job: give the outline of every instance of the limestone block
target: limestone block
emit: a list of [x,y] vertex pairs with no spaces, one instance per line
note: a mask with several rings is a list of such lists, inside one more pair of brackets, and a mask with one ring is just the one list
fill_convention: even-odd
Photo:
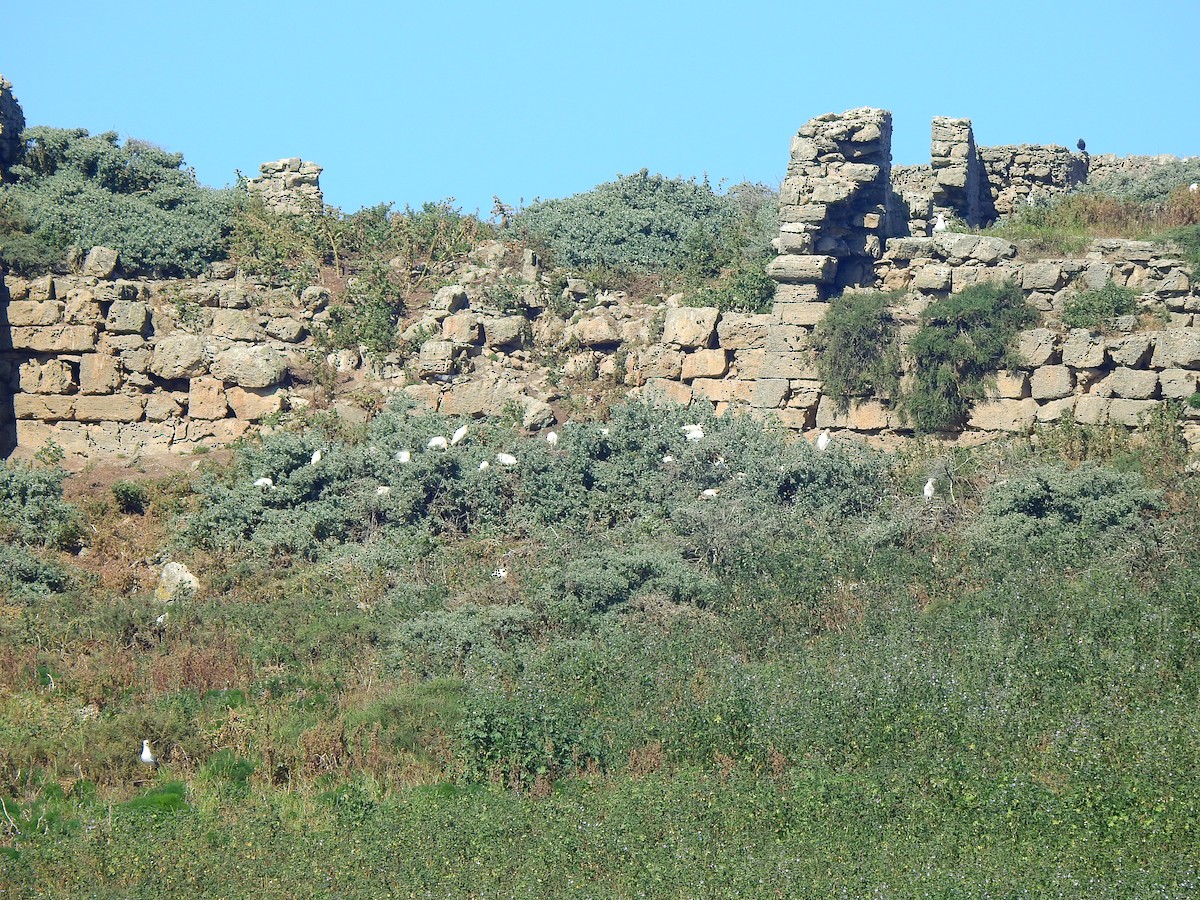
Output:
[[1010,259],[1016,256],[1017,250],[1016,245],[1003,239],[991,237],[980,237],[970,252],[970,257],[986,265],[992,265],[1003,259]]
[[1113,399],[1109,401],[1108,420],[1110,424],[1130,426],[1136,426],[1155,409],[1159,406],[1159,401],[1143,399]]
[[877,431],[895,427],[898,423],[894,412],[876,400],[852,401],[849,410],[843,413],[837,411],[835,402],[829,397],[823,397],[818,406],[815,418],[815,426],[819,428],[847,428],[857,431]]
[[[741,377],[807,379],[819,377],[816,371],[815,362],[810,352],[782,352],[760,351],[763,353],[761,367],[755,376],[740,371]],[[752,353],[756,351],[741,351],[745,353]]]
[[52,300],[56,298],[55,289],[55,281],[52,275],[46,275],[28,282],[28,299],[32,301],[41,301]]
[[1173,368],[1163,370],[1157,374],[1163,398],[1186,399],[1197,391],[1197,386],[1200,373],[1182,369]]
[[1109,407],[1112,400],[1094,395],[1084,395],[1077,398],[1075,405],[1075,421],[1081,424],[1098,425],[1107,424]]
[[766,274],[778,281],[786,283],[816,284],[833,282],[837,269],[836,257],[824,255],[793,255],[789,254],[778,257],[766,266]]
[[696,378],[719,378],[725,375],[728,368],[728,360],[726,351],[722,349],[714,349],[708,350],[700,349],[687,354],[683,357],[681,378],[686,381]]
[[270,318],[264,329],[268,335],[286,343],[296,343],[302,340],[307,332],[302,323],[291,317]]
[[1173,368],[1195,369],[1200,367],[1200,329],[1181,328],[1157,332],[1151,366],[1156,369]]
[[1103,337],[1086,329],[1072,329],[1065,338],[1062,349],[1062,363],[1073,368],[1089,368],[1103,365],[1105,358],[1105,343]]
[[80,390],[86,394],[111,394],[120,384],[120,364],[117,358],[109,354],[99,353],[90,353],[82,356],[80,360],[79,377]]
[[555,412],[551,406],[544,401],[523,395],[517,397],[518,404],[522,407],[523,413],[521,426],[528,430],[537,430],[553,426],[557,421]]
[[469,312],[461,312],[447,316],[442,321],[442,340],[452,342],[456,344],[468,346],[480,343],[482,332],[477,316]]
[[247,421],[234,418],[227,418],[218,420],[191,419],[188,423],[186,429],[186,440],[212,446],[218,446],[227,444],[243,436],[250,427],[251,423]]
[[767,377],[764,373],[764,365],[766,357],[766,350],[739,350],[733,352],[732,370],[740,378],[752,380]]
[[281,383],[287,371],[286,361],[282,355],[271,347],[262,345],[239,345],[217,353],[210,364],[210,373],[225,383],[248,388],[261,388]]
[[775,414],[782,426],[790,430],[803,431],[814,427],[816,415],[816,407],[792,408],[779,409]]
[[1034,424],[1039,408],[1037,401],[1032,398],[1022,399],[1003,399],[979,401],[973,405],[968,423],[969,428],[987,431],[996,431],[1019,432],[1029,430]]
[[1114,370],[1092,391],[1100,396],[1110,396],[1129,399],[1153,399],[1158,391],[1159,377],[1156,371],[1140,370],[1123,367]]
[[791,394],[787,402],[787,406],[796,408],[815,409],[821,398],[821,381],[806,379],[794,379],[789,382]]
[[57,325],[48,327],[13,327],[9,329],[13,349],[31,351],[39,353],[80,353],[90,351],[94,348],[96,341],[96,328],[88,325]]
[[1065,282],[1063,271],[1060,264],[1051,262],[1034,262],[1025,264],[1022,268],[1021,284],[1024,290],[1037,290],[1054,291],[1063,286]]
[[152,359],[149,364],[149,371],[160,378],[167,379],[189,378],[202,374],[207,370],[204,340],[196,335],[177,333],[162,337],[154,346]]
[[774,306],[774,316],[782,325],[795,325],[807,327],[812,327],[819,323],[827,313],[831,304],[820,302],[785,303],[777,301]]
[[751,383],[732,379],[710,378],[698,378],[690,383],[693,397],[706,400],[713,403],[721,403],[738,402],[743,392],[742,387]]
[[949,266],[937,265],[926,265],[917,270],[913,278],[912,286],[918,290],[937,291],[950,291],[952,276],[952,270]]
[[187,395],[177,395],[171,392],[163,391],[155,391],[148,396],[145,409],[145,417],[148,422],[162,422],[180,417],[183,412],[183,405],[187,399]]
[[425,376],[449,375],[454,372],[459,352],[455,345],[451,341],[437,340],[424,341],[421,347],[418,358],[418,375]]
[[611,346],[620,343],[622,338],[621,331],[610,314],[605,312],[597,315],[590,315],[571,325],[568,329],[568,336],[574,338],[581,346],[590,347]]
[[667,310],[664,329],[663,342],[687,349],[710,347],[720,313],[716,307],[705,307],[699,308],[682,307]]
[[780,231],[776,246],[781,254],[807,255],[812,253],[814,244],[813,232],[806,231]]
[[63,302],[51,300],[41,301],[26,301],[10,301],[7,307],[7,321],[10,326],[20,327],[37,326],[52,326],[63,320],[64,306]]
[[232,386],[225,390],[226,401],[237,418],[256,421],[281,411],[283,403],[283,392],[277,387],[252,389]]
[[1075,403],[1075,397],[1067,397],[1059,399],[1051,400],[1044,402],[1039,405],[1036,418],[1039,423],[1055,422],[1072,413]]
[[1153,335],[1145,333],[1136,333],[1118,337],[1110,338],[1107,343],[1107,349],[1110,359],[1119,366],[1142,367],[1149,356],[1154,343]]
[[988,391],[988,399],[1021,399],[1030,396],[1030,382],[1028,373],[1022,372],[1000,372],[995,377],[995,383]]
[[467,308],[469,303],[467,292],[461,284],[454,284],[439,289],[430,303],[429,309],[443,311],[451,314]]
[[644,394],[648,399],[657,400],[665,400],[686,406],[690,404],[692,399],[692,390],[690,386],[677,381],[662,379],[649,379],[645,385]]
[[142,374],[148,371],[153,359],[153,350],[148,345],[132,349],[121,351],[119,355],[122,367],[128,372]]
[[100,304],[96,301],[93,292],[85,288],[77,288],[68,293],[63,314],[64,319],[68,324],[99,325],[104,319]]
[[1029,379],[1030,395],[1034,400],[1047,400],[1065,397],[1071,394],[1074,388],[1072,372],[1067,366],[1059,365],[1038,367]]
[[118,252],[110,248],[98,246],[91,248],[84,263],[83,270],[83,276],[101,279],[107,279],[113,276],[118,264]]
[[681,377],[683,357],[682,351],[655,344],[646,347],[639,351],[637,358],[637,370],[647,379],[661,378],[677,380]]
[[790,382],[786,379],[761,379],[753,382],[754,387],[749,400],[751,407],[772,409],[782,407],[790,396]]
[[1036,328],[1020,332],[1018,339],[1017,354],[1024,364],[1033,367],[1045,365],[1053,360],[1056,355],[1056,335],[1047,328]]
[[14,417],[18,419],[35,419],[45,421],[55,421],[74,418],[74,407],[76,398],[72,396],[45,395],[18,393],[12,397]]
[[483,324],[486,344],[490,347],[519,347],[525,344],[529,329],[527,320],[522,316],[515,315],[502,317],[484,319]]
[[825,204],[808,203],[806,204],[781,206],[779,216],[780,224],[806,224],[820,227],[825,221],[828,214],[828,208]]
[[189,389],[187,413],[191,419],[212,420],[225,418],[228,412],[227,398],[221,381],[218,377],[205,376],[192,379]]
[[228,340],[249,342],[262,339],[262,333],[253,317],[247,312],[237,309],[226,308],[213,310],[210,332],[212,336]]
[[149,318],[149,311],[146,303],[136,300],[117,299],[110,307],[105,324],[106,331],[118,334],[141,334],[145,331]]
[[776,284],[774,298],[775,304],[786,303],[800,303],[813,302],[822,300],[822,288],[814,284]]
[[144,397],[115,394],[113,395],[82,395],[76,399],[74,419],[83,422],[136,422],[142,418],[144,409]]
[[76,392],[75,372],[67,362],[59,359],[51,359],[41,363],[36,360],[30,360],[20,365],[18,377],[19,388],[21,392],[44,394],[67,394]]
[[767,333],[765,348],[768,352],[798,352],[808,349],[809,344],[810,329],[801,326],[793,325],[776,324],[773,328],[769,329]]
[[755,349],[766,347],[769,330],[779,322],[773,315],[757,315],[729,312],[721,317],[717,325],[718,345],[726,350]]

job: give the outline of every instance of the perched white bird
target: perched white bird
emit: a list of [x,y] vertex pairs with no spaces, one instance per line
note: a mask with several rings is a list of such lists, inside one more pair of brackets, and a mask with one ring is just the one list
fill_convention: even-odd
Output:
[[556,448],[558,441],[558,435],[555,431],[550,431],[546,436],[546,440],[548,444],[551,448]]
[[386,485],[382,485],[377,487],[375,493],[376,497],[383,497],[389,495],[391,491],[391,487]]
[[516,457],[507,453],[496,453],[496,461],[500,464],[506,466],[516,466],[518,461]]
[[717,497],[719,493],[719,489],[713,488],[706,488],[701,493],[701,499],[713,499]]
[[481,471],[488,469],[490,465],[489,461],[485,459],[480,462],[478,468]]
[[253,482],[254,487],[264,489],[269,489],[274,487],[273,479],[269,477],[261,477]]
[[158,616],[155,621],[157,625],[162,626],[167,622],[168,618],[169,612],[165,612]]
[[469,429],[468,425],[463,425],[455,431],[450,440],[450,446],[454,446],[461,442],[467,436]]
[[501,567],[492,572],[492,578],[499,580],[502,580],[506,578],[508,573],[506,569]]
[[158,759],[156,758],[151,750],[150,745],[148,740],[143,740],[140,758],[141,762],[153,766],[158,766]]
[[831,437],[828,429],[824,429],[816,440],[816,449],[823,452],[828,448],[831,442]]
[[394,457],[396,461],[402,464],[407,464],[411,462],[411,450],[403,449],[397,452]]
[[310,465],[314,466],[320,463],[323,455],[322,449],[318,449],[313,452],[311,459]]
[[935,219],[932,229],[934,233],[944,232],[948,230],[948,225],[942,213],[938,213]]
[[935,495],[935,479],[931,477],[926,482],[923,489],[923,494],[926,501],[931,501]]
[[445,437],[439,436],[435,436],[428,441],[427,448],[431,450],[446,450],[450,444]]
[[698,424],[690,424],[680,427],[684,433],[687,440],[691,442],[697,442],[702,440],[704,436],[703,428]]
[[1194,182],[1190,184],[1188,189],[1190,193],[1195,194],[1200,193],[1200,183]]
[[674,463],[674,457],[669,454],[662,457],[662,463]]

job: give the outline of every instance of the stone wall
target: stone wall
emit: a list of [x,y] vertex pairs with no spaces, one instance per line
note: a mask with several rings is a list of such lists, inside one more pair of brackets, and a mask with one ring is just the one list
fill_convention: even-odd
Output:
[[12,85],[0,74],[0,181],[11,166],[20,161],[23,149],[21,135],[25,127],[25,122],[22,110],[12,92]]
[[247,189],[261,197],[267,206],[277,212],[294,214],[321,209],[323,204],[323,195],[319,185],[319,177],[323,169],[315,163],[294,157],[260,164],[260,176],[247,182]]

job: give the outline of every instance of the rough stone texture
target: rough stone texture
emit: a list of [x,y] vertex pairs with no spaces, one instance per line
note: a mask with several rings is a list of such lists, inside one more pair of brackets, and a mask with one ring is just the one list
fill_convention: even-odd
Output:
[[1200,329],[1171,329],[1157,334],[1151,366],[1156,369],[1175,368],[1193,369],[1200,368]]
[[25,121],[22,109],[12,92],[12,84],[0,75],[0,181],[10,167],[20,161],[23,151],[21,135],[25,127]]
[[1062,349],[1062,364],[1076,368],[1089,368],[1103,365],[1105,358],[1105,343],[1102,337],[1085,329],[1072,329],[1067,335],[1063,342]]
[[1154,344],[1153,336],[1143,333],[1113,338],[1108,341],[1108,354],[1113,363],[1123,366],[1140,367],[1145,363],[1150,354]]
[[1018,340],[1017,354],[1024,364],[1031,367],[1043,366],[1051,362],[1057,356],[1057,343],[1055,333],[1045,328],[1035,328],[1020,333]]
[[766,274],[779,282],[799,284],[825,284],[833,281],[837,271],[837,258],[826,255],[786,255],[775,258],[766,268]]
[[612,346],[620,343],[622,338],[621,331],[612,317],[606,313],[587,316],[568,328],[568,334],[584,347],[597,347]]
[[207,369],[204,340],[196,335],[177,333],[160,338],[155,345],[149,367],[151,372],[161,378],[168,379],[190,378],[204,373]]
[[112,393],[120,385],[120,364],[116,356],[100,353],[90,353],[81,356],[79,371],[79,384],[81,392],[87,394],[103,394]]
[[483,324],[485,345],[494,348],[512,348],[525,346],[529,332],[528,320],[523,316],[514,316],[484,319]]
[[1091,392],[1099,396],[1111,396],[1120,398],[1144,400],[1153,398],[1158,394],[1159,380],[1158,373],[1154,371],[1138,370],[1122,367],[1116,369],[1096,385]]
[[1086,153],[1074,153],[1061,146],[1050,145],[980,147],[979,154],[989,182],[992,207],[996,215],[1005,215],[1032,202],[1043,202],[1066,192],[1076,185],[1088,180],[1089,159]]
[[95,347],[97,331],[95,327],[83,325],[57,325],[49,327],[10,328],[9,333],[13,350],[31,351],[39,353],[79,353],[91,351]]
[[1024,372],[999,372],[995,377],[995,385],[988,391],[989,399],[1021,399],[1030,396],[1030,376]]
[[440,340],[435,341],[430,340],[423,343],[419,352],[418,361],[418,372],[422,377],[431,376],[445,376],[454,372],[458,355],[458,351],[453,342]]
[[643,379],[679,379],[682,373],[683,351],[659,345],[652,345],[644,348],[638,353],[636,367]]
[[782,302],[776,301],[774,307],[774,315],[782,325],[796,325],[808,327],[812,327],[819,323],[827,314],[830,304],[821,302],[802,302],[798,303]]
[[1030,429],[1034,424],[1039,408],[1037,401],[1031,398],[1019,399],[1010,399],[987,400],[978,402],[972,408],[968,427],[986,431],[1022,432]]
[[149,321],[149,311],[147,306],[144,302],[119,298],[111,305],[105,323],[106,332],[117,334],[144,334]]
[[819,428],[844,428],[856,431],[880,431],[895,427],[899,424],[896,413],[876,400],[867,400],[859,402],[852,402],[848,411],[844,412],[838,411],[832,397],[822,397],[815,415],[815,426]]
[[193,419],[212,420],[225,418],[228,412],[228,405],[222,382],[216,377],[198,377],[191,380],[188,398],[188,415]]
[[214,355],[209,371],[223,382],[246,388],[264,388],[280,383],[288,371],[286,362],[282,355],[268,346],[258,345],[233,346]]
[[247,342],[261,340],[262,333],[253,317],[244,311],[236,309],[218,309],[213,311],[212,323],[209,330],[212,336],[228,340]]
[[442,320],[442,340],[462,345],[473,345],[480,342],[482,334],[482,330],[477,317],[469,311],[450,315]]
[[1096,425],[1108,424],[1108,411],[1111,400],[1093,395],[1085,395],[1077,398],[1074,409],[1075,415],[1075,421],[1081,424]]
[[260,176],[247,182],[247,189],[261,198],[265,205],[277,212],[289,214],[319,213],[323,205],[323,195],[319,185],[319,177],[323,169],[315,163],[295,158],[289,158],[260,164]]
[[190,598],[200,587],[199,579],[183,564],[178,562],[167,562],[164,567],[155,590],[155,599],[161,602],[171,602]]
[[1108,424],[1130,426],[1137,426],[1159,406],[1158,402],[1153,400],[1137,399],[1113,399],[1109,401],[1108,414]]
[[18,389],[23,392],[38,394],[65,394],[74,393],[77,387],[73,369],[67,362],[57,359],[51,359],[40,363],[36,359],[20,364],[18,378]]
[[992,205],[989,188],[980,158],[975,144],[970,120],[939,116],[933,119],[931,133],[931,170],[933,174],[931,196],[933,213],[963,219],[968,225],[975,226],[992,219]]
[[232,386],[225,391],[225,399],[237,418],[253,421],[257,421],[280,411],[283,405],[283,396],[278,388],[261,388],[257,389]]
[[725,375],[728,368],[727,352],[723,349],[713,349],[711,350],[699,350],[686,354],[683,359],[681,377],[685,381],[697,378],[719,378]]
[[712,341],[719,313],[718,309],[710,307],[696,308],[682,307],[668,310],[666,315],[663,338],[663,343],[687,349],[709,347]]
[[39,301],[27,301],[11,301],[7,306],[6,311],[8,325],[16,327],[43,326],[53,326],[63,320],[64,313],[64,302],[51,300]]
[[145,401],[142,397],[117,394],[104,396],[100,395],[81,395],[76,400],[74,410],[74,419],[83,422],[136,422],[142,418]]
[[1189,398],[1197,389],[1200,372],[1177,369],[1166,369],[1158,373],[1159,383],[1163,398],[1180,399]]
[[1061,398],[1069,395],[1073,392],[1074,386],[1073,377],[1070,369],[1065,365],[1039,367],[1035,370],[1029,380],[1030,392],[1031,397],[1036,400],[1045,400]]
[[783,406],[790,396],[790,382],[786,379],[761,379],[753,382],[754,387],[750,399],[750,406],[757,408],[774,409]]
[[95,246],[89,252],[83,265],[83,275],[99,279],[107,279],[112,277],[116,272],[119,260],[117,250],[101,246]]

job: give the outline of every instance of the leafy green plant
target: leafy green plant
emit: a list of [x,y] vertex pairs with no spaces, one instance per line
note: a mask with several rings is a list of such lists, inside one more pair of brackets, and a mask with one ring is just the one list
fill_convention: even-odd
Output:
[[901,398],[900,411],[918,432],[937,432],[961,425],[968,416],[971,402],[983,398],[986,386],[997,371],[1006,365],[1016,365],[1013,353],[1019,330],[1037,321],[1037,312],[1025,303],[1021,288],[1013,282],[978,284],[934,302],[921,315],[921,327],[909,342],[907,352],[913,363],[913,375]]
[[66,474],[60,469],[35,469],[0,461],[0,535],[26,545],[69,549],[79,547],[84,529],[78,508],[62,500],[62,483]]
[[882,397],[895,396],[899,382],[900,359],[897,327],[888,309],[897,299],[896,294],[873,292],[842,293],[831,301],[827,314],[813,331],[813,346],[818,352],[817,363],[825,395],[833,397],[840,412],[847,410],[852,398],[873,395]]
[[1081,290],[1069,297],[1063,309],[1062,318],[1064,325],[1073,328],[1100,328],[1111,322],[1114,317],[1131,314],[1136,311],[1135,292],[1127,288],[1118,286],[1110,280],[1104,287],[1091,290]]
[[397,341],[396,326],[405,309],[404,292],[395,275],[394,270],[373,259],[348,285],[345,297],[331,306],[328,324],[321,336],[323,344],[331,349],[364,346],[374,353],[386,353],[396,349]]
[[739,258],[733,269],[723,274],[716,282],[703,284],[688,294],[685,299],[686,305],[697,307],[715,306],[723,311],[731,311],[751,313],[769,313],[773,306],[776,282],[766,274],[765,268],[769,259],[762,257],[747,259]]
[[131,514],[140,514],[144,512],[147,499],[146,489],[141,485],[134,482],[121,480],[114,483],[111,488],[112,493],[118,508],[121,512]]

